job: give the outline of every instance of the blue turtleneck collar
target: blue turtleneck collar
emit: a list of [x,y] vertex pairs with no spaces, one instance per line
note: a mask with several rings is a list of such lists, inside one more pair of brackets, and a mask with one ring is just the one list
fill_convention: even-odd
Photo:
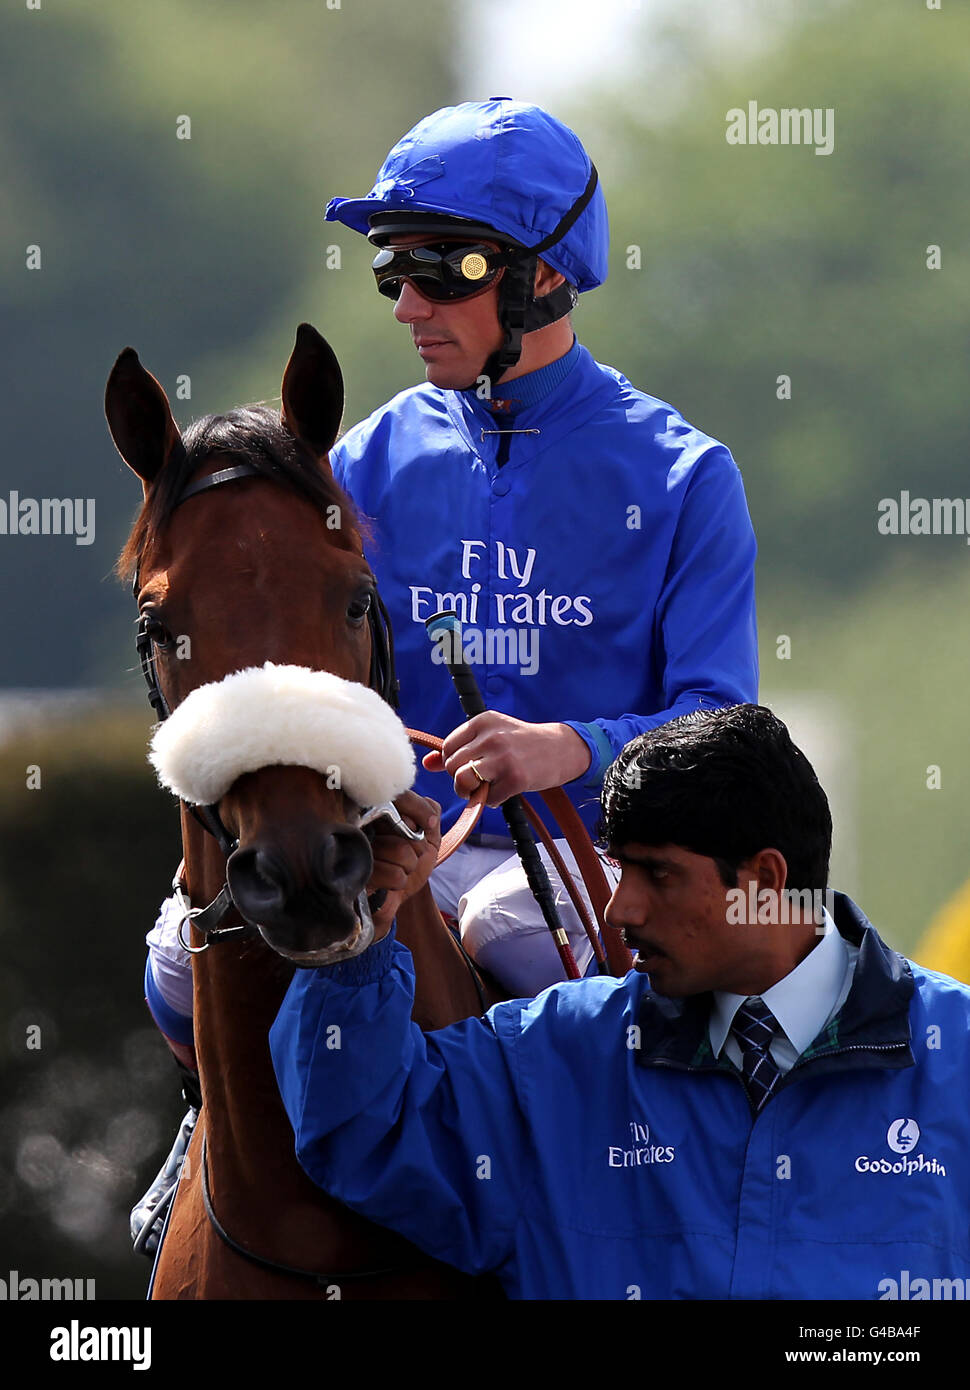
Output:
[[509,418],[539,403],[564,381],[578,363],[581,350],[580,345],[574,334],[572,346],[564,356],[538,369],[497,385],[493,398],[481,399],[474,390],[462,392],[479,406],[491,410],[494,415]]

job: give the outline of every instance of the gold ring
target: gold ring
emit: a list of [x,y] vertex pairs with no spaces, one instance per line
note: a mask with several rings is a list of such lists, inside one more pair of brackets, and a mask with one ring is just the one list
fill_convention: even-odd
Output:
[[478,767],[478,760],[472,760],[469,764],[478,779],[479,784],[485,784],[487,779],[484,778],[481,774]]

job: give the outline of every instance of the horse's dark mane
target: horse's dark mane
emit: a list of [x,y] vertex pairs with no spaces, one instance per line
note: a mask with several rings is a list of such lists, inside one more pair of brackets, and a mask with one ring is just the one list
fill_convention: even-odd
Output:
[[180,463],[165,468],[150,489],[116,567],[121,579],[132,579],[149,538],[161,530],[169,520],[188,481],[212,453],[226,454],[234,462],[251,464],[263,474],[305,497],[325,515],[334,504],[340,508],[341,528],[330,533],[361,551],[361,527],[352,503],[327,470],[281,422],[278,411],[250,404],[219,415],[204,416],[190,425],[182,437],[185,453]]

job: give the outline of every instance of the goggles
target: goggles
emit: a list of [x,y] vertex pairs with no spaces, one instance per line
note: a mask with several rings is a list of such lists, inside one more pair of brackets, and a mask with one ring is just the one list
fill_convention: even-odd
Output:
[[446,242],[435,246],[420,246],[387,248],[379,252],[372,265],[379,293],[394,300],[398,300],[404,282],[408,281],[426,298],[435,302],[446,302],[470,298],[481,293],[496,283],[508,262],[507,253],[496,251],[482,244],[457,244]]

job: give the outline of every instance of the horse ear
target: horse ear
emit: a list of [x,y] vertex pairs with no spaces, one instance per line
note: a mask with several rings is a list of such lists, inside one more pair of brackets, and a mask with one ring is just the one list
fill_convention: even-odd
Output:
[[109,376],[105,396],[105,413],[112,438],[125,463],[141,478],[146,494],[151,484],[166,465],[181,436],[172,414],[167,396],[160,384],[141,364],[134,348],[128,347],[119,355]]
[[295,345],[284,374],[282,386],[282,419],[287,428],[320,460],[326,457],[337,437],[344,405],[344,391],[342,375],[335,354],[325,339],[307,322],[298,326]]

